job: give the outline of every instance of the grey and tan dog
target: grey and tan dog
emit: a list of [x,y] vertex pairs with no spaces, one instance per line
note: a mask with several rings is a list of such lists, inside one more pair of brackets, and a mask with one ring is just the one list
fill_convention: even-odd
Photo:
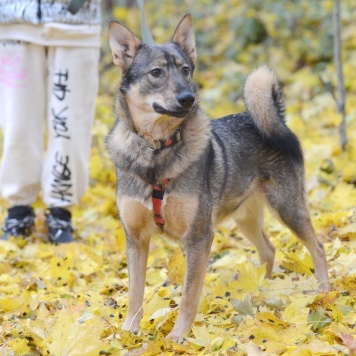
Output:
[[274,261],[275,249],[263,230],[264,204],[302,241],[311,254],[321,290],[329,290],[327,266],[323,245],[317,238],[311,222],[305,193],[303,157],[299,141],[286,125],[284,118],[284,101],[281,89],[274,73],[265,66],[255,70],[247,79],[244,90],[244,96],[247,112],[211,121],[199,106],[195,87],[192,77],[196,60],[195,37],[191,17],[188,13],[180,22],[170,42],[162,45],[147,46],[122,24],[112,21],[109,26],[109,37],[114,63],[122,69],[122,80],[117,92],[116,103],[117,120],[107,139],[108,149],[116,165],[117,175],[117,198],[120,217],[126,231],[129,278],[129,299],[128,312],[122,328],[137,333],[141,317],[150,237],[154,234],[162,234],[182,244],[185,251],[187,268],[178,318],[173,329],[167,337],[176,341],[189,330],[195,318],[214,233],[214,227],[227,217],[233,217],[242,233],[255,245],[261,263],[267,266],[267,277],[271,276]]

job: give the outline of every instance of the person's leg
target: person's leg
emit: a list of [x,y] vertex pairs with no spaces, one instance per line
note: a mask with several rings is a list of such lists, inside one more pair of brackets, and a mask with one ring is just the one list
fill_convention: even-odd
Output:
[[0,186],[2,196],[8,199],[11,205],[31,205],[35,200],[40,190],[41,174],[43,154],[43,125],[45,114],[45,81],[46,75],[45,52],[44,48],[38,45],[15,41],[0,41],[0,124],[3,131],[3,149],[0,173]]
[[[95,112],[95,106],[98,87],[98,71],[99,49],[91,48],[50,47],[48,55],[49,79],[48,134],[48,147],[42,179],[43,200],[52,210],[58,212],[65,208],[78,204],[88,185],[88,167],[91,144],[91,130]],[[50,239],[61,242],[60,234],[54,239],[54,235],[50,233]],[[64,242],[69,242],[66,237]],[[62,215],[58,218],[62,221]]]
[[0,41],[0,125],[3,132],[3,147],[0,174],[0,188],[2,196],[8,199],[11,206],[3,227],[4,234],[1,239],[6,239],[8,235],[29,235],[34,225],[34,213],[31,205],[35,201],[40,189],[41,174],[43,154],[43,126],[45,114],[45,89],[46,74],[45,47],[18,41]]

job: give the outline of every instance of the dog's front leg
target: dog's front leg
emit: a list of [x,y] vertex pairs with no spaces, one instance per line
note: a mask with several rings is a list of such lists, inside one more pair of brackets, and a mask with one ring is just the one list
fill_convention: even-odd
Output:
[[126,240],[127,261],[129,278],[129,298],[127,315],[124,323],[122,329],[137,333],[139,328],[139,323],[143,315],[143,311],[142,307],[146,275],[147,262],[150,238],[140,238],[134,237],[127,233]]
[[212,228],[210,231],[201,236],[191,235],[184,241],[184,245],[186,254],[186,271],[184,284],[181,302],[179,308],[179,314],[173,329],[167,336],[168,339],[171,339],[176,342],[183,337],[186,332],[190,330],[192,324],[195,318],[198,306],[205,275],[207,264],[214,235]]

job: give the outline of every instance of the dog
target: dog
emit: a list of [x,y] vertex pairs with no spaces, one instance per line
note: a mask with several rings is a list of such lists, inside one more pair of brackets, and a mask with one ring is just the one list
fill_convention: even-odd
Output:
[[178,318],[167,338],[177,341],[189,330],[195,318],[214,234],[214,227],[227,217],[233,217],[242,233],[255,245],[261,264],[266,264],[266,278],[271,277],[275,253],[275,249],[263,230],[263,212],[265,204],[295,234],[308,249],[312,257],[320,290],[327,291],[330,287],[323,244],[317,238],[312,225],[307,203],[304,182],[304,169],[303,156],[299,141],[286,125],[283,93],[275,74],[266,66],[258,68],[249,75],[244,86],[244,98],[247,112],[211,120],[199,106],[196,87],[192,79],[196,58],[195,37],[191,15],[187,14],[180,22],[170,42],[160,45],[145,45],[127,28],[119,22],[111,21],[109,25],[109,40],[114,62],[122,70],[122,78],[117,90],[115,105],[116,121],[107,138],[107,148],[116,166],[117,182],[117,204],[120,218],[125,230],[127,243],[127,260],[129,275],[129,295],[128,312],[122,328],[137,333],[143,313],[142,308],[150,237],[154,234],[161,234],[183,245],[187,266]]

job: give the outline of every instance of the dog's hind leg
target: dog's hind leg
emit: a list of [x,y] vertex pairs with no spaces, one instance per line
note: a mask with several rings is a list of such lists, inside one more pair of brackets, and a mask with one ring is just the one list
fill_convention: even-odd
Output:
[[194,227],[194,232],[187,236],[184,241],[184,246],[186,254],[186,271],[181,302],[179,306],[179,314],[173,329],[167,336],[168,339],[171,339],[176,342],[183,337],[186,332],[190,330],[192,324],[195,318],[202,289],[211,247],[214,235],[212,227],[208,230],[202,226],[202,229]]
[[306,247],[310,253],[314,264],[315,275],[319,283],[319,291],[326,291],[330,290],[330,284],[328,278],[327,263],[324,248],[322,242],[318,240],[312,224],[311,219],[303,186],[300,182],[288,182],[292,184],[283,187],[282,180],[279,184],[268,183],[264,186],[267,201],[272,211],[300,240]]
[[261,265],[266,263],[266,277],[269,278],[271,277],[275,254],[275,248],[264,231],[263,232],[264,212],[264,204],[263,200],[258,198],[258,196],[253,196],[248,198],[237,211],[234,217],[237,224],[243,235],[251,241],[256,248]]

